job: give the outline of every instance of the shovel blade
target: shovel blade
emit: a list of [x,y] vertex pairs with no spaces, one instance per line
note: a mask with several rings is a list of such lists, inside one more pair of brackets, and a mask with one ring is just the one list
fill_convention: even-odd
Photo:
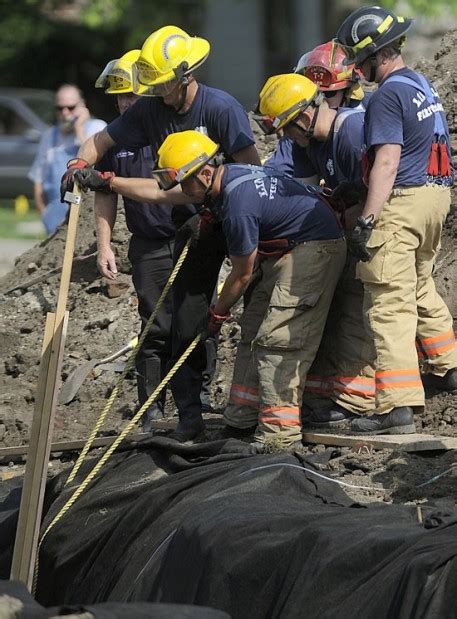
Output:
[[59,401],[60,403],[65,405],[70,403],[74,398],[79,389],[90,372],[97,364],[100,360],[94,359],[78,367],[70,373],[60,390]]

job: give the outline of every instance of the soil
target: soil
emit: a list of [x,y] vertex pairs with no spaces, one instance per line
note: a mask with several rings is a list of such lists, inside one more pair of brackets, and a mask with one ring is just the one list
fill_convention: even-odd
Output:
[[[66,234],[65,225],[53,237],[42,242],[20,256],[11,271],[0,280],[0,447],[26,444],[33,411],[46,313],[53,310],[58,295],[59,275],[55,274],[38,284],[27,286],[28,281],[62,264]],[[129,234],[120,208],[113,241],[120,273],[114,284],[100,277],[94,256],[74,264],[68,302],[70,316],[62,372],[62,381],[76,367],[89,360],[106,357],[125,345],[138,331],[137,301],[131,280],[127,251]],[[357,453],[347,448],[335,449],[316,446],[302,450],[325,473],[347,484],[371,489],[344,487],[349,494],[360,501],[380,500],[398,502],[433,500],[454,501],[457,494],[456,451],[413,454],[384,450],[368,453]],[[53,440],[87,438],[119,373],[95,368],[89,374],[74,400],[68,405],[58,405]],[[454,158],[457,150],[456,72],[457,60],[457,31],[445,35],[434,59],[416,66],[433,81],[439,92],[448,115]],[[436,285],[455,318],[457,309],[457,254],[455,243],[457,232],[456,201],[454,193],[453,208],[444,228],[441,252],[435,270]],[[457,399],[449,394],[438,394],[431,388],[427,391],[426,410],[415,419],[418,431],[457,437]],[[239,308],[223,327],[213,391],[213,405],[216,412],[221,412],[227,401],[236,346],[239,336]],[[134,375],[127,378],[102,430],[119,432],[137,406]],[[75,256],[88,256],[96,250],[91,197],[86,195],[82,205],[75,251]],[[276,138],[265,137],[253,126],[262,159],[275,149]],[[23,464],[11,464],[11,475],[22,472]],[[220,438],[220,430],[207,431],[207,439]],[[49,472],[56,472],[64,466],[53,460]],[[419,486],[448,469],[447,473],[435,481]],[[169,399],[166,414],[173,415],[174,405]]]

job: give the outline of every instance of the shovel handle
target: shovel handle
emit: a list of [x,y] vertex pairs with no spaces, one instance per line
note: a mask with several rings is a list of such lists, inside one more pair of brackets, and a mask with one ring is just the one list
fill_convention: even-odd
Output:
[[135,337],[125,346],[116,352],[109,356],[101,360],[95,365],[99,365],[103,363],[108,363],[129,352],[137,346],[138,342],[138,337]]

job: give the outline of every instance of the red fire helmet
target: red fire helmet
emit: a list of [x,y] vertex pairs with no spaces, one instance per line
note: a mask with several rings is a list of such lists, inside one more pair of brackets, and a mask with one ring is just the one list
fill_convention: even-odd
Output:
[[301,57],[294,69],[296,73],[301,73],[318,85],[321,91],[335,91],[345,89],[354,85],[359,80],[360,75],[355,69],[353,65],[343,65],[343,60],[346,60],[346,55],[344,51],[337,43],[332,40],[315,48]]

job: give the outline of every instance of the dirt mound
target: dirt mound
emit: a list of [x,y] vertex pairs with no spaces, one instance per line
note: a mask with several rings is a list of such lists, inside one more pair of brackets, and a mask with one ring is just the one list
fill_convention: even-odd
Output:
[[[46,313],[54,308],[58,292],[59,274],[53,273],[42,282],[28,283],[62,264],[66,231],[65,226],[55,235],[19,257],[13,270],[0,280],[0,443],[4,447],[28,442],[28,429],[33,411],[42,340]],[[88,257],[74,264],[68,304],[70,316],[62,374],[64,380],[71,370],[90,359],[104,358],[122,347],[137,333],[139,326],[136,308],[137,300],[131,281],[127,252],[129,234],[120,208],[113,243],[118,258],[119,276],[115,283],[109,283],[98,275],[94,253],[96,247],[91,196],[83,201],[78,230],[75,255]],[[118,374],[111,370],[94,369],[89,375],[72,403],[58,407],[54,440],[86,438]],[[417,67],[432,79],[440,93],[447,113],[453,142],[453,155],[457,150],[457,114],[455,110],[456,88],[457,31],[445,35],[434,61],[420,63]],[[457,219],[453,213],[448,219],[443,236],[443,248],[435,270],[437,287],[455,316],[457,309],[457,279],[455,239],[457,235]],[[457,436],[457,403],[452,396],[430,392],[428,396],[426,410],[417,420],[417,425],[426,431]],[[233,318],[224,326],[218,356],[218,370],[213,389],[213,404],[216,409],[222,409],[227,401],[239,327]],[[124,384],[124,388],[105,424],[105,430],[117,430],[125,425],[125,418],[130,416],[136,405],[135,377],[131,376]],[[253,127],[261,157],[266,158],[275,149],[276,138],[264,136],[253,122]],[[373,462],[371,473],[379,474],[390,456],[383,452]],[[167,411],[173,415],[173,406],[169,402]]]

